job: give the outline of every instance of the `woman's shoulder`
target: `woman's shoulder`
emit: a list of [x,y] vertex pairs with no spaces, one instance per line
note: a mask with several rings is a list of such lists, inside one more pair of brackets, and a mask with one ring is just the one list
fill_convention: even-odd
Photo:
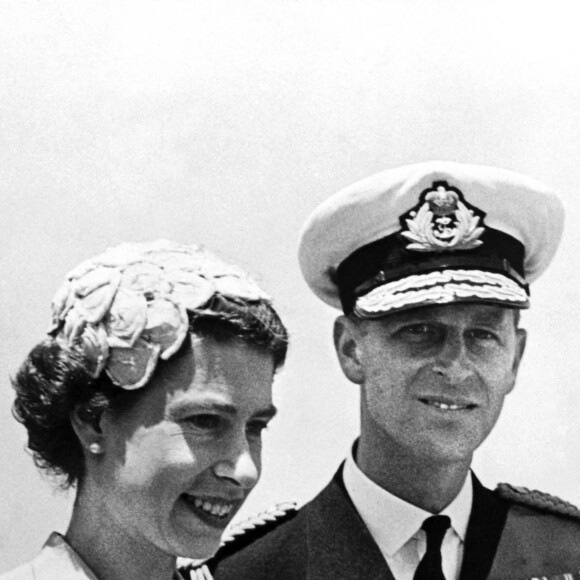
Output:
[[8,572],[0,575],[0,580],[34,580],[35,578],[33,568],[31,562],[27,562]]
[[98,580],[95,576],[74,550],[69,546],[64,537],[54,531],[48,538],[39,554],[33,559],[9,572],[0,576],[0,580]]

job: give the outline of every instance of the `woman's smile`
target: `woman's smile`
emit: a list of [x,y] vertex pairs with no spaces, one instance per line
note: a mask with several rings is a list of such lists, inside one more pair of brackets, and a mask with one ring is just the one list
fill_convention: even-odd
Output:
[[215,527],[224,528],[229,522],[242,504],[243,499],[233,501],[225,499],[204,497],[188,494],[183,494],[181,497],[186,504],[196,517],[200,518],[204,522]]

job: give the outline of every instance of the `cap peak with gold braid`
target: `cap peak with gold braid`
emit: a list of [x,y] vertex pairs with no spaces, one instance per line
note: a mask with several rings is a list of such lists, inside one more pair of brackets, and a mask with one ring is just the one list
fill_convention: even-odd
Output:
[[456,302],[484,302],[522,309],[529,306],[529,283],[543,272],[553,257],[563,229],[563,208],[555,194],[542,184],[521,174],[497,168],[440,161],[433,161],[393,169],[374,175],[339,192],[321,204],[309,218],[303,230],[300,245],[300,264],[306,280],[315,293],[327,303],[363,318],[375,318],[396,311],[428,305]]

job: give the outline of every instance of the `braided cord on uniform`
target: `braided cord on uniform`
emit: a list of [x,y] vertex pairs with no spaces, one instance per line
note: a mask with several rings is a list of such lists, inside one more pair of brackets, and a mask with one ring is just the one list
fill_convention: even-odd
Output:
[[525,487],[513,486],[506,483],[499,483],[495,492],[502,498],[517,504],[537,509],[544,512],[556,514],[580,520],[580,509],[570,503],[555,496],[536,490],[531,490]]

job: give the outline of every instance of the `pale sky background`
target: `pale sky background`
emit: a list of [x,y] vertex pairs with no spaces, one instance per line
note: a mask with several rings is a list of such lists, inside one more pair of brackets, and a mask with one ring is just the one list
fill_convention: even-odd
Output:
[[580,504],[580,309],[580,201],[580,40],[577,1],[362,1],[218,0],[178,2],[0,0],[0,314],[2,322],[0,404],[0,573],[36,554],[51,529],[65,531],[73,495],[59,492],[38,474],[25,450],[25,430],[10,417],[12,394],[8,378],[47,329],[50,301],[65,272],[82,260],[121,242],[167,238],[186,243],[201,242],[252,272],[273,296],[293,335],[289,360],[276,385],[275,400],[281,412],[266,436],[263,478],[241,513],[243,517],[283,500],[306,501],[329,480],[358,432],[358,391],[340,373],[330,341],[334,312],[311,294],[300,277],[296,256],[297,235],[305,218],[316,205],[339,188],[384,168],[436,158],[497,165],[532,175],[560,191],[567,210],[567,226],[559,253],[547,273],[532,288],[533,307],[522,319],[531,336],[516,390],[509,396],[498,427],[476,456],[475,469],[489,487],[500,481],[537,488]]

